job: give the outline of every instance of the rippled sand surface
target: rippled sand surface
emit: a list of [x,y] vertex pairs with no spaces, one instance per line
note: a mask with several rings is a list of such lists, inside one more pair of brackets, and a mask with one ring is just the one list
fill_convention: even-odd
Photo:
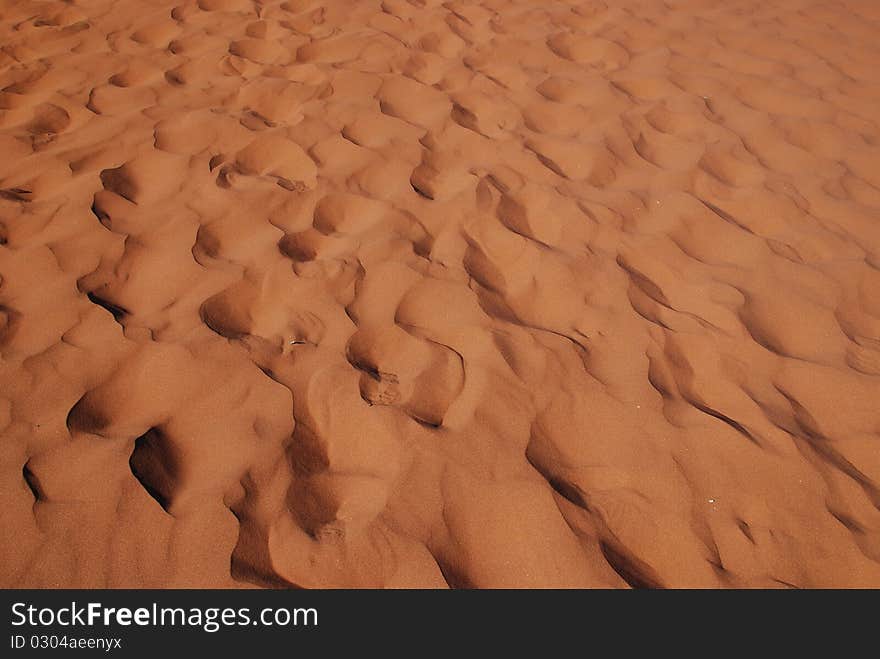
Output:
[[0,585],[24,587],[880,587],[880,4],[871,0],[382,0],[70,0],[57,2],[2,0],[0,18]]

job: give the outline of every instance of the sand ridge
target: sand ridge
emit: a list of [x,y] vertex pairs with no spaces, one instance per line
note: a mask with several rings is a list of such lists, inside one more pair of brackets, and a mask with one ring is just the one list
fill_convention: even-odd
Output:
[[0,537],[0,585],[7,587],[880,587],[880,47],[880,7],[868,1],[756,0],[290,0],[6,1],[0,5]]

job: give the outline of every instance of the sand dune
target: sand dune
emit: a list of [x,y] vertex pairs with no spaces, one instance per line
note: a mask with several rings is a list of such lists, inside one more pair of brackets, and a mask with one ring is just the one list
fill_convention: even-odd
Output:
[[351,0],[5,0],[0,15],[0,587],[879,587],[880,578],[880,4],[866,0]]

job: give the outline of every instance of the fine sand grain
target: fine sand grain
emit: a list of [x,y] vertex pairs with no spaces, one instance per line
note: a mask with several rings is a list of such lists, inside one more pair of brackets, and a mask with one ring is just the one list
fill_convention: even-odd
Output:
[[880,578],[880,3],[873,0],[0,0],[0,585],[7,587],[878,587]]

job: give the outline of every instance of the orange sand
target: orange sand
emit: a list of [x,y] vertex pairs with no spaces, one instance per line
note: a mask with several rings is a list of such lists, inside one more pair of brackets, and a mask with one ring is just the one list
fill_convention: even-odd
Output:
[[0,5],[0,585],[23,587],[626,587],[880,587],[880,6],[875,0],[285,0],[3,0]]

